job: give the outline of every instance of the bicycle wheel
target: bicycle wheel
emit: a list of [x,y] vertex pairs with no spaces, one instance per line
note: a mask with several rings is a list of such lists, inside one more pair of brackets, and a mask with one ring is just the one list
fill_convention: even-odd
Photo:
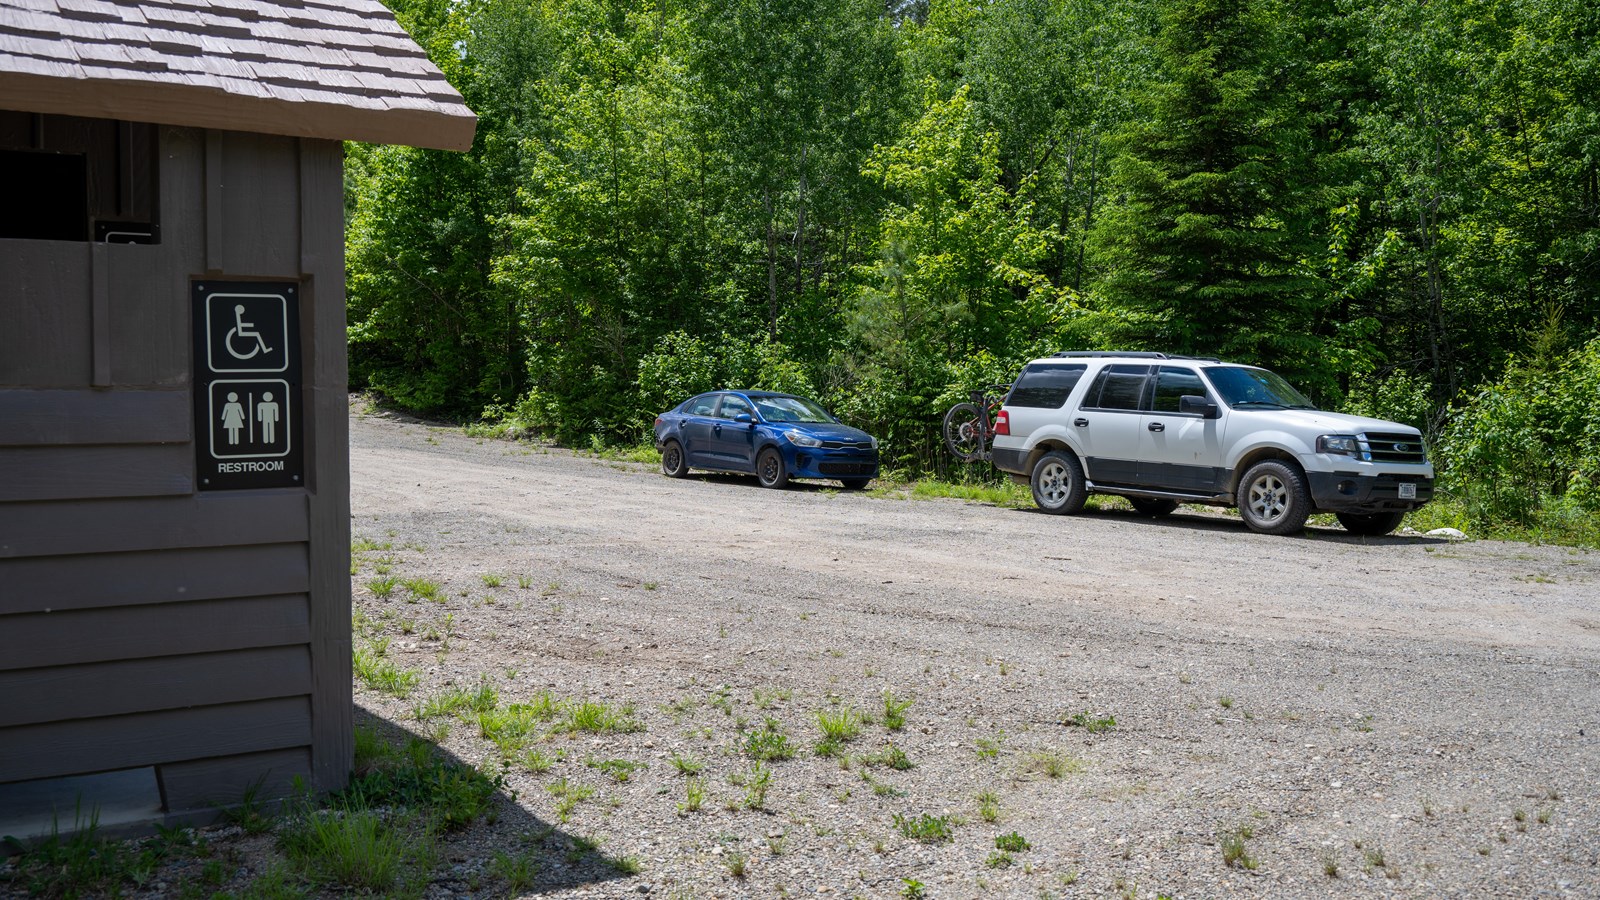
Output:
[[962,461],[972,461],[980,459],[986,449],[984,445],[985,427],[981,417],[985,414],[972,403],[959,403],[951,408],[946,414],[943,421],[943,437],[952,454]]

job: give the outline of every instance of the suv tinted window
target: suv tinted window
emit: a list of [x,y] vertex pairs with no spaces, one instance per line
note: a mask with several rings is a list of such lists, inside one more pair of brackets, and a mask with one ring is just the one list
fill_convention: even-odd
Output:
[[1206,396],[1206,390],[1198,374],[1194,371],[1186,368],[1163,366],[1158,371],[1152,407],[1153,411],[1175,413],[1179,411],[1180,398],[1185,395]]
[[1013,406],[1047,408],[1060,408],[1087,368],[1084,364],[1072,365],[1028,365],[1022,372],[1006,401],[1006,405]]
[[1085,407],[1120,410],[1138,410],[1150,366],[1121,364],[1109,366],[1102,370],[1090,388],[1083,404]]

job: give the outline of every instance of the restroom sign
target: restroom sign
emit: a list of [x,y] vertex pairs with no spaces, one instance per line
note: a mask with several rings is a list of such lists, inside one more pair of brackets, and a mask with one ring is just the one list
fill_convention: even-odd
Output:
[[197,460],[197,486],[201,491],[300,486],[304,483],[297,284],[290,283],[218,282],[201,280],[193,283],[195,445]]

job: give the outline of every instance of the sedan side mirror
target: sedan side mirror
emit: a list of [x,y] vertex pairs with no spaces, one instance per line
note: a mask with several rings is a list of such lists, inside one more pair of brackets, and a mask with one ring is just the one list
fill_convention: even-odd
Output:
[[1182,395],[1179,402],[1179,413],[1184,414],[1198,415],[1206,419],[1215,419],[1220,417],[1220,410],[1219,405],[1203,396],[1193,395]]
[[734,416],[735,423],[750,424],[754,422],[753,415],[746,413],[740,413]]

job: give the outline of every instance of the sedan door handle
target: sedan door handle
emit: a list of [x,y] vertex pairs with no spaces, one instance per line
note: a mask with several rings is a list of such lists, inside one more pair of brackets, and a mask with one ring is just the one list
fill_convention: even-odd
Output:
[[1165,429],[1165,425],[1160,422],[1152,422],[1147,425],[1148,430],[1152,432],[1163,432]]
[[1085,418],[1080,417],[1075,419],[1073,423],[1075,427],[1088,427],[1089,421]]

